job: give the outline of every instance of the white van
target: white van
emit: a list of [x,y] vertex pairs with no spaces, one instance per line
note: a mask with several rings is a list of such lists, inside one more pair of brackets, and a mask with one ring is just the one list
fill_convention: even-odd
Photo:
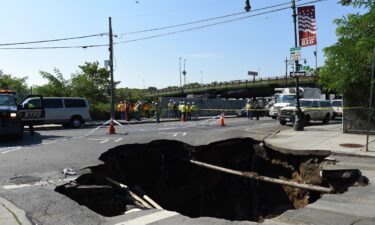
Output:
[[[88,102],[86,98],[67,97],[44,97],[43,100],[45,111],[45,116],[42,124],[61,124],[65,127],[69,127],[78,128],[87,121],[92,120],[89,113],[90,107]],[[41,106],[40,98],[30,98],[20,104],[25,108],[29,105],[36,107]]]

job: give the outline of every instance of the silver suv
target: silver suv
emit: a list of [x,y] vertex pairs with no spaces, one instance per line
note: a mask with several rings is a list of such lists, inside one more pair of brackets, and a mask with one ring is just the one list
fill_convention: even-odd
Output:
[[[326,100],[314,99],[301,99],[300,102],[300,106],[305,115],[305,125],[309,124],[311,120],[320,120],[325,124],[329,123],[330,119],[331,118],[333,114],[333,110],[330,101]],[[290,122],[294,123],[295,113],[296,107],[296,103],[294,102],[289,106],[282,108],[280,112],[279,119],[280,124],[284,125],[288,122]]]

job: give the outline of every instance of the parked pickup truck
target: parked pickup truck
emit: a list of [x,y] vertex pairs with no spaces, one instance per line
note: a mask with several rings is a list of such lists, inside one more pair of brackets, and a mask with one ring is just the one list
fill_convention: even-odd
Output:
[[[302,111],[305,115],[305,125],[309,124],[311,120],[320,120],[325,124],[329,123],[330,119],[331,118],[333,114],[333,110],[330,101],[326,100],[314,99],[301,99],[300,102],[300,107]],[[280,124],[284,125],[288,122],[290,122],[294,123],[296,106],[295,102],[289,106],[285,107],[280,110],[279,119]]]

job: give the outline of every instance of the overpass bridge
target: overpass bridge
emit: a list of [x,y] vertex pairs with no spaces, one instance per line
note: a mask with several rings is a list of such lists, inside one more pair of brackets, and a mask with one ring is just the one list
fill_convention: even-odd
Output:
[[[239,80],[233,81],[208,84],[200,85],[192,87],[174,88],[169,88],[161,89],[155,92],[149,93],[147,97],[185,97],[188,95],[193,95],[202,96],[210,98],[220,97],[223,98],[240,98],[263,97],[270,96],[275,93],[275,88],[295,87],[296,85],[295,78],[291,77],[286,78],[284,77],[274,77],[276,78],[258,79],[254,81],[246,80]],[[318,87],[318,76],[303,76],[299,78],[301,88],[302,87]]]

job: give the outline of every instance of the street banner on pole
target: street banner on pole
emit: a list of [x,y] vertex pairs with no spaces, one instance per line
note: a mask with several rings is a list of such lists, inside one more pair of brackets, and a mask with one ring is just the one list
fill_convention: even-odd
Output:
[[305,6],[303,7],[298,7],[298,19],[299,37],[299,41],[300,47],[304,47],[308,46],[315,45],[317,44],[316,31],[315,7],[316,6]]

